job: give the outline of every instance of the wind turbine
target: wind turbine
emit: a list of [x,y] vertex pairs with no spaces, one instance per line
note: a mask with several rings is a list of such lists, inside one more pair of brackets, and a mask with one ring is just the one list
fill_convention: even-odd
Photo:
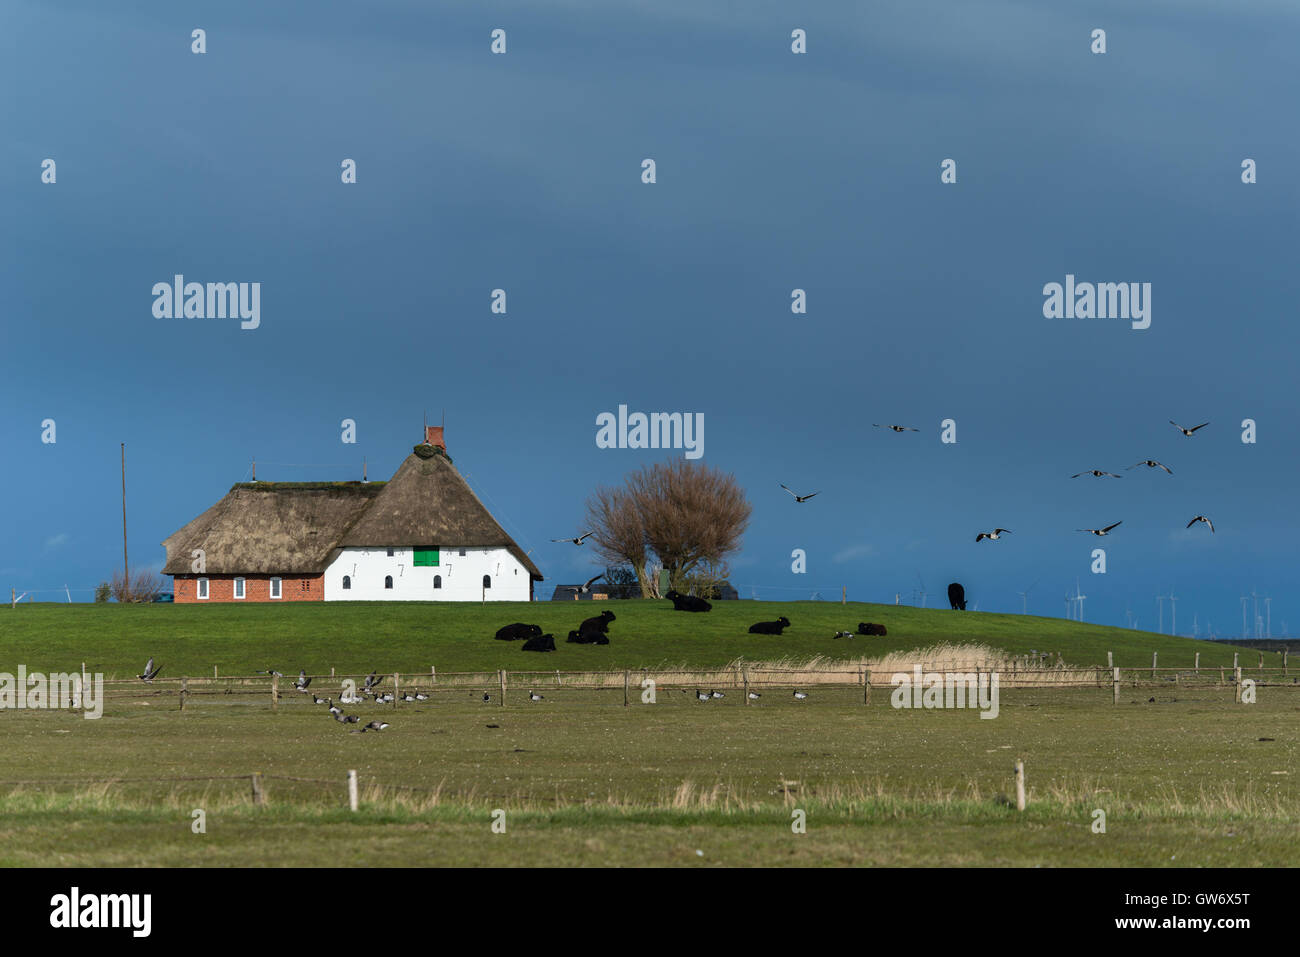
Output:
[[1266,609],[1266,639],[1271,640],[1271,598],[1266,597],[1264,600]]
[[1017,592],[1017,595],[1022,598],[1022,615],[1027,615],[1027,595],[1038,582],[1036,581],[1033,585],[1029,586],[1022,592]]
[[1075,600],[1078,605],[1078,621],[1082,622],[1084,619],[1083,614],[1083,603],[1087,596],[1083,595],[1080,591],[1078,579],[1076,579],[1076,589]]
[[1252,587],[1251,597],[1253,601],[1254,638],[1258,639],[1260,636],[1260,617],[1258,613],[1258,596],[1255,587]]
[[1161,595],[1157,595],[1156,598],[1159,610],[1159,625],[1158,632],[1163,634],[1163,602],[1167,596]]
[[926,602],[927,594],[923,579],[918,571],[917,573],[920,584],[920,588],[919,592],[922,609],[926,608]]
[[1241,633],[1241,637],[1243,640],[1247,638],[1246,621],[1246,603],[1248,599],[1248,596],[1241,596],[1240,600],[1242,605],[1242,621],[1243,625]]
[[1177,635],[1176,628],[1176,604],[1177,598],[1174,593],[1174,590],[1171,588],[1169,599],[1171,603],[1171,634],[1175,636]]

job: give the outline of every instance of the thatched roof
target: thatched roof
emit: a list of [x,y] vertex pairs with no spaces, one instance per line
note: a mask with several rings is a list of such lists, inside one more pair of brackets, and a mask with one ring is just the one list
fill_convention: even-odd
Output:
[[236,484],[220,501],[162,542],[168,555],[163,574],[192,574],[192,550],[204,549],[208,574],[320,574],[341,547],[507,547],[535,580],[543,580],[539,569],[491,516],[441,449],[422,444],[403,463],[390,482],[265,482]]
[[540,570],[495,520],[441,449],[423,444],[407,458],[359,520],[346,532],[340,544],[347,547],[375,547],[397,544],[428,547],[506,547],[524,566],[535,580],[543,580]]

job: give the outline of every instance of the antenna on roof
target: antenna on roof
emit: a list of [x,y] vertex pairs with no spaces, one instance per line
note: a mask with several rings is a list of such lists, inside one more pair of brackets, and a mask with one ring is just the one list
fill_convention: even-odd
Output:
[[441,425],[445,430],[445,407],[442,411],[441,420]]
[[256,474],[256,463],[254,457],[252,464],[252,482],[257,483]]
[[368,483],[367,470],[367,464],[365,458],[363,458],[363,483]]

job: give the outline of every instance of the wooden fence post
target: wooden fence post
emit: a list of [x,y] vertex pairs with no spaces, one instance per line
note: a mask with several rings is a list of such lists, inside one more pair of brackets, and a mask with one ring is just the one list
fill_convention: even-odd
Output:
[[629,707],[629,695],[630,673],[627,669],[624,673],[623,692],[623,707]]
[[870,705],[871,681],[871,671],[868,669],[864,669],[864,705]]
[[182,678],[182,682],[179,697],[179,710],[183,712],[185,704],[185,700],[188,693],[188,676]]
[[747,707],[750,703],[749,694],[749,673],[748,666],[745,666],[743,670],[743,702]]
[[1113,652],[1109,651],[1107,653],[1107,668],[1109,669],[1113,668]]
[[1225,682],[1225,670],[1223,665],[1220,665],[1219,685],[1223,685]]
[[1284,677],[1287,673],[1287,665],[1288,649],[1284,647],[1282,654],[1282,668]]
[[500,670],[499,674],[500,696],[502,708],[506,705],[506,693],[507,687],[506,670]]
[[1233,660],[1233,664],[1234,672],[1238,669],[1238,658],[1239,652],[1234,652]]
[[263,787],[261,772],[256,772],[251,775],[252,789],[252,799],[254,804],[260,806],[265,804],[265,793]]
[[1151,671],[1151,676],[1154,681],[1156,676],[1156,672],[1158,656],[1158,652],[1153,652]]
[[1197,675],[1199,675],[1199,663],[1200,653],[1199,651],[1195,653],[1194,666],[1194,670]]
[[1259,670],[1262,671],[1264,666],[1264,656],[1263,652],[1259,652]]
[[393,673],[394,690],[393,695],[393,709],[396,710],[398,702],[400,698],[399,679],[399,673]]
[[1025,777],[1024,764],[1023,760],[1017,760],[1015,764],[1015,774],[1016,806],[1018,811],[1024,811],[1026,806],[1025,787]]
[[273,712],[278,710],[278,675],[272,675],[271,688],[272,706]]
[[214,680],[219,678],[218,670],[218,666],[214,665],[213,668],[213,672]]
[[1113,668],[1113,705],[1119,705],[1121,683],[1120,685],[1120,668]]
[[358,790],[357,773],[355,769],[348,770],[347,782],[349,806],[351,811],[356,812],[358,809]]
[[1234,669],[1235,693],[1235,703],[1242,703],[1241,670],[1239,666]]

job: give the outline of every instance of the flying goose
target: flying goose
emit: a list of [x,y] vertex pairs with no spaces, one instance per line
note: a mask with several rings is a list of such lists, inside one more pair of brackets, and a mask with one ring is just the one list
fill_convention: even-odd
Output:
[[1083,529],[1075,529],[1078,531],[1091,533],[1097,536],[1106,536],[1114,528],[1123,523],[1122,520],[1120,522],[1116,522],[1101,529],[1093,529],[1089,528]]
[[566,586],[576,593],[585,594],[589,593],[593,584],[601,578],[605,577],[605,572],[593,577],[580,586]]
[[803,503],[820,493],[819,491],[806,495],[800,496],[783,484],[779,485],[795,498],[796,503]]
[[1091,475],[1095,477],[1110,477],[1121,478],[1122,476],[1106,471],[1095,469],[1090,469],[1076,474],[1070,477],[1075,478],[1085,475]]
[[384,676],[377,676],[377,672],[373,671],[365,680],[363,688],[363,692],[369,692],[381,682],[383,681]]
[[552,543],[571,543],[575,545],[580,545],[584,544],[584,540],[594,534],[594,530],[593,530],[574,538],[568,538],[552,539]]
[[1207,517],[1203,515],[1197,515],[1187,524],[1186,528],[1191,528],[1195,523],[1200,522],[1206,523],[1212,533],[1214,533],[1214,527],[1212,521]]
[[886,428],[894,431],[897,433],[907,431],[919,432],[919,429],[896,425],[872,424],[876,427]]
[[305,670],[300,670],[300,674],[298,678],[294,683],[295,689],[305,693],[312,680],[311,678],[306,676]]
[[992,533],[979,533],[975,541],[977,543],[987,538],[994,541],[999,540],[1001,533],[1011,533],[1011,530],[1003,528],[996,528]]
[[1144,460],[1127,467],[1129,469],[1135,468],[1141,466],[1146,466],[1150,468],[1160,468],[1172,476],[1172,472],[1168,467],[1157,461],[1148,459],[1149,460]]
[[1185,436],[1192,436],[1194,432],[1204,427],[1209,424],[1208,422],[1195,426],[1189,429],[1183,427],[1170,419],[1170,423],[1180,430]]
[[141,681],[150,682],[158,675],[161,670],[161,666],[154,667],[155,658],[151,657],[147,662],[145,667],[143,673],[137,676]]

